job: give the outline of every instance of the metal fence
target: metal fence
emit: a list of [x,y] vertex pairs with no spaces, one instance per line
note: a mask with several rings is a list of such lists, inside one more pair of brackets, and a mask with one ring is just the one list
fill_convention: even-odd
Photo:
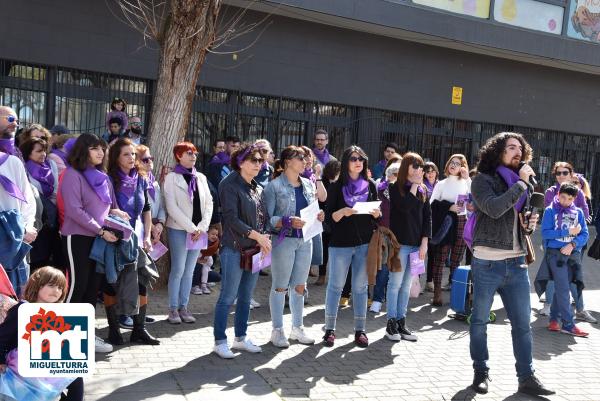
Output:
[[[331,153],[338,155],[350,144],[357,143],[365,149],[373,164],[381,155],[386,142],[398,143],[401,149],[415,151],[442,166],[452,153],[463,153],[472,165],[476,161],[478,150],[487,138],[503,130],[523,133],[534,149],[533,167],[537,171],[539,183],[545,188],[555,181],[551,174],[552,164],[558,160],[568,161],[590,181],[594,195],[600,194],[600,137],[486,122],[468,121],[417,114],[329,103],[306,99],[296,99],[215,88],[197,87],[188,134],[188,139],[196,144],[206,158],[210,153],[213,140],[229,135],[235,135],[246,141],[262,138],[269,139],[276,153],[289,144],[311,144],[313,132],[320,128],[329,131]],[[48,127],[62,123],[75,132],[92,132],[101,135],[105,130],[105,116],[112,98],[117,96],[127,100],[127,111],[130,116],[136,115],[148,122],[154,84],[152,80],[65,68],[58,66],[35,65],[0,59],[0,104],[14,107],[23,123],[41,123]]]

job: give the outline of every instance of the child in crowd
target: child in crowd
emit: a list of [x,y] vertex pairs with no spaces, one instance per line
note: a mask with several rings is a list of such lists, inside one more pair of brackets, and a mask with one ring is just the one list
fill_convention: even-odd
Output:
[[210,294],[211,292],[208,283],[220,282],[221,279],[220,274],[211,270],[214,262],[213,256],[214,256],[218,253],[220,244],[219,233],[218,228],[213,226],[208,230],[208,248],[201,251],[201,255],[198,257],[193,276],[191,293],[195,295]]
[[[550,310],[550,322],[547,329],[579,337],[587,337],[588,333],[575,326],[570,301],[570,282],[578,283],[578,289],[579,295],[583,287],[582,276],[581,252],[589,237],[586,221],[583,211],[574,205],[574,201],[578,194],[579,189],[571,183],[563,183],[560,187],[558,194],[546,209],[542,220],[542,236],[546,250],[545,259],[555,286],[555,291]],[[562,328],[559,322],[559,316],[562,321]]]
[[116,117],[122,121],[121,129],[124,133],[128,128],[128,116],[126,110],[127,104],[125,100],[118,97],[114,97],[110,105],[110,111],[106,115],[106,126],[107,130],[110,130],[110,120]]
[[[0,381],[4,384],[0,389],[0,399],[5,399],[54,401],[66,387],[68,394],[61,396],[60,401],[83,401],[84,389],[83,378],[77,378],[73,381],[67,378],[60,380],[56,378],[25,378],[18,375],[17,367],[18,325],[18,307],[25,302],[38,303],[59,303],[64,301],[67,295],[67,283],[64,274],[59,270],[49,266],[45,266],[35,271],[28,279],[24,292],[23,299],[9,310],[4,321],[0,326],[0,373],[6,376]],[[7,373],[7,368],[12,371]]]

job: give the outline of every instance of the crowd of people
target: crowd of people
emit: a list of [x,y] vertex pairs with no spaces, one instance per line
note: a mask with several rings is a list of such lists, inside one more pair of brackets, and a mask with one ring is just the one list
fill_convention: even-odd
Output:
[[[179,142],[173,149],[173,166],[160,182],[154,175],[152,151],[142,143],[141,119],[127,116],[125,100],[115,98],[106,117],[107,131],[103,137],[91,134],[72,135],[62,125],[49,130],[35,123],[16,135],[20,120],[12,108],[0,106],[0,213],[5,235],[0,261],[18,295],[29,302],[44,302],[41,287],[50,286],[59,294],[53,302],[104,304],[108,325],[108,340],[95,337],[95,352],[109,352],[125,342],[120,328],[131,328],[130,343],[161,344],[148,330],[149,287],[157,278],[155,251],[167,245],[170,252],[167,317],[170,324],[194,323],[196,319],[189,307],[190,295],[209,295],[215,282],[221,283],[214,311],[214,352],[225,360],[236,357],[234,349],[254,353],[262,351],[247,332],[250,310],[261,305],[252,298],[259,275],[268,276],[264,268],[270,266],[269,306],[272,323],[271,344],[286,349],[292,340],[309,346],[317,341],[304,329],[303,318],[309,276],[318,277],[313,285],[325,285],[323,346],[334,347],[339,307],[352,303],[356,347],[369,347],[367,312],[379,313],[385,304],[387,315],[385,337],[392,341],[417,341],[417,334],[409,328],[409,299],[417,265],[426,264],[426,290],[433,292],[432,306],[444,306],[443,290],[452,289],[452,273],[467,258],[473,274],[473,307],[470,328],[475,391],[487,393],[489,374],[486,329],[494,294],[499,292],[512,326],[512,336],[520,392],[541,395],[553,394],[533,375],[530,319],[529,282],[526,266],[529,238],[540,216],[528,207],[532,192],[531,148],[519,133],[501,133],[489,139],[481,150],[476,169],[470,170],[464,154],[451,155],[442,169],[415,152],[401,153],[397,144],[385,144],[383,157],[370,171],[367,153],[356,144],[345,149],[339,160],[328,152],[328,132],[319,129],[314,135],[314,147],[286,146],[276,158],[268,140],[245,143],[232,136],[216,140],[205,174],[198,171],[198,150],[192,142]],[[583,338],[589,335],[575,324],[575,319],[596,322],[584,306],[581,256],[589,238],[588,224],[592,223],[589,183],[566,162],[557,162],[552,169],[557,182],[545,192],[546,207],[541,226],[545,254],[535,286],[547,301],[541,313],[550,315],[548,329]],[[0,368],[4,368],[15,345],[14,317],[10,313],[0,328]],[[301,211],[318,204],[315,219],[323,225],[323,232],[307,238]],[[65,400],[81,400],[84,384],[76,379],[66,390]],[[230,307],[235,306],[234,341],[229,343],[226,332]],[[285,302],[289,303],[293,326],[288,331],[283,322]],[[382,202],[366,211],[357,211],[357,203]],[[447,286],[441,287],[446,266],[449,270]],[[570,293],[576,304],[575,314],[571,308]],[[221,271],[212,270],[218,259]]]

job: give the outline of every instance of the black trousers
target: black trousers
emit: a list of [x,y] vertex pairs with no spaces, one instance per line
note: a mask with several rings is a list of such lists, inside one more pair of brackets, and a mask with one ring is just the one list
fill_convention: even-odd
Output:
[[61,236],[62,242],[63,250],[68,262],[66,272],[68,276],[69,286],[69,291],[65,302],[72,303],[89,303],[96,307],[97,294],[103,274],[96,273],[96,263],[89,257],[95,237],[80,235]]

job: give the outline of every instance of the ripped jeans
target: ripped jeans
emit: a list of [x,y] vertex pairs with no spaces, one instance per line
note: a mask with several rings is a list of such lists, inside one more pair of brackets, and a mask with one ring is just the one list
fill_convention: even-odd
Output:
[[[271,267],[272,285],[269,300],[270,311],[271,315],[273,328],[283,328],[283,315],[285,303],[285,294],[289,293],[289,305],[292,316],[292,327],[301,327],[303,324],[303,316],[304,298],[306,290],[306,284],[310,268],[313,248],[312,240],[305,242],[303,238],[286,237],[279,243],[273,246],[272,253],[272,262]],[[303,286],[304,290],[300,293],[296,290],[295,286]]]

